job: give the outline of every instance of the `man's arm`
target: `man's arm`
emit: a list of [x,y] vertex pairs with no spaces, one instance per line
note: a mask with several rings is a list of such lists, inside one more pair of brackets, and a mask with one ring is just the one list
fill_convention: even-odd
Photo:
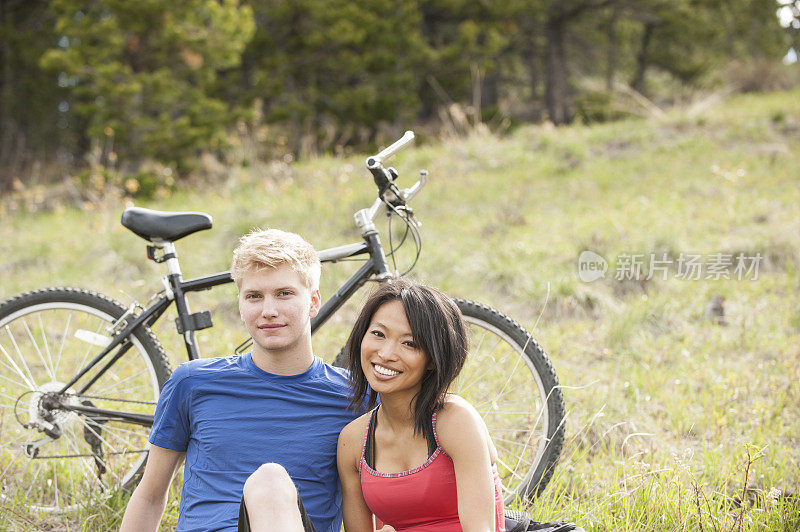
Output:
[[151,445],[148,458],[142,479],[132,495],[126,509],[123,519],[120,532],[140,532],[157,531],[166,504],[169,487],[176,471],[185,456],[185,453]]

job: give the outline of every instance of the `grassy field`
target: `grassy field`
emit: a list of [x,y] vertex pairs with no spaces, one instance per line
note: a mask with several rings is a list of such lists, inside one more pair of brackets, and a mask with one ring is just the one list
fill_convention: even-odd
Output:
[[[502,138],[477,132],[463,139],[425,139],[392,161],[407,184],[416,169],[428,168],[432,183],[413,203],[422,225],[423,251],[414,275],[452,294],[496,306],[526,325],[549,353],[563,386],[568,412],[567,441],[555,478],[529,511],[539,520],[567,519],[592,530],[800,530],[800,94],[796,92],[740,96],[670,112],[665,118],[562,128],[525,126]],[[199,210],[213,214],[215,229],[180,241],[179,250],[187,277],[226,269],[237,238],[254,226],[284,228],[301,233],[319,248],[357,241],[350,214],[373,200],[374,188],[360,156],[232,169],[224,182],[183,191],[140,205],[165,210]],[[159,267],[144,260],[144,243],[118,224],[123,198],[79,209],[60,205],[46,212],[27,212],[44,192],[31,188],[20,199],[4,201],[0,233],[0,299],[38,287],[61,284],[93,288],[125,302],[143,300],[158,287]],[[29,514],[17,495],[0,498],[0,530],[111,530],[118,526],[125,500],[97,504],[70,518]],[[242,339],[232,287],[225,287],[193,299],[193,309],[212,309],[218,326],[199,335],[204,354],[225,353]],[[317,353],[330,360],[342,342],[357,300],[314,340]],[[578,256],[589,249],[609,262],[605,278],[583,283],[578,275]],[[715,294],[724,298],[725,326],[703,318],[705,308]],[[179,339],[168,326],[158,336],[166,342],[173,366],[181,361]],[[323,274],[325,295],[351,270],[337,265]],[[736,258],[760,257],[757,271],[736,271]],[[686,274],[686,260],[696,256],[703,267],[698,280]],[[174,491],[164,524],[175,524],[179,490]],[[650,253],[668,266],[648,275]],[[634,258],[644,261],[641,276],[626,268]]]

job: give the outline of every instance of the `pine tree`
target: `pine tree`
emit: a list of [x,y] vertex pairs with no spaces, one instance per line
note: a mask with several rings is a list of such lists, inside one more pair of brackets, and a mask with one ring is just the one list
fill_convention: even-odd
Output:
[[5,0],[0,3],[0,122],[2,129],[0,136],[0,191],[8,189],[14,179],[25,178],[24,172],[33,159],[52,160],[57,150],[67,151],[75,148],[77,137],[68,134],[69,100],[64,88],[70,81],[64,76],[60,77],[55,73],[42,70],[39,65],[40,56],[49,47],[57,46],[58,40],[54,33],[55,19],[48,7],[48,2],[41,0]]
[[233,115],[225,102],[210,95],[217,72],[237,65],[245,45],[251,37],[254,29],[251,10],[238,4],[238,0],[143,0],[132,2],[125,0],[97,0],[89,3],[76,0],[54,0],[51,7],[57,16],[56,30],[63,45],[49,50],[42,59],[43,66],[70,77],[76,112],[87,121],[87,135],[95,139],[113,133],[120,160],[135,168],[144,158],[151,157],[185,171],[198,150],[213,150],[223,147],[225,126],[230,124]]
[[383,0],[251,0],[256,22],[256,35],[244,53],[241,80],[249,99],[259,98],[263,103],[264,116],[268,122],[285,124],[293,140],[291,149],[296,153],[317,147],[325,148],[372,141],[380,124],[394,124],[397,131],[408,125],[418,105],[416,96],[419,83],[419,66],[424,54],[424,46],[419,35],[419,18],[416,3]]

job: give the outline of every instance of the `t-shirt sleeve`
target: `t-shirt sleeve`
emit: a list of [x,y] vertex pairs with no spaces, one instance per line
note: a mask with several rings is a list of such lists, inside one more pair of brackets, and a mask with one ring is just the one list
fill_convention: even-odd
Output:
[[150,443],[157,446],[185,453],[188,445],[190,433],[190,423],[188,407],[192,389],[192,380],[190,376],[190,370],[185,364],[181,364],[164,385],[157,404],[153,425],[149,439]]

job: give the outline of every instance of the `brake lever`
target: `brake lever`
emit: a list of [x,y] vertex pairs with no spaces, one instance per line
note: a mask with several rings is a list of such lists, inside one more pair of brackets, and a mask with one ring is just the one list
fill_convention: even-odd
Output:
[[427,182],[428,174],[427,170],[420,170],[420,178],[415,184],[408,188],[404,189],[400,192],[401,196],[405,202],[409,201],[420,192],[421,189],[425,186]]
[[410,223],[419,229],[422,225],[422,222],[417,219],[414,214],[413,210],[410,206],[406,205],[402,205],[395,208],[394,210],[399,213],[403,212],[402,213],[403,217]]
[[405,198],[402,191],[391,181],[382,194],[383,199],[386,203],[391,205],[396,208],[399,208],[405,205]]
[[408,219],[412,224],[418,228],[421,228],[422,224],[422,222],[417,219],[416,218],[412,210],[408,208]]

